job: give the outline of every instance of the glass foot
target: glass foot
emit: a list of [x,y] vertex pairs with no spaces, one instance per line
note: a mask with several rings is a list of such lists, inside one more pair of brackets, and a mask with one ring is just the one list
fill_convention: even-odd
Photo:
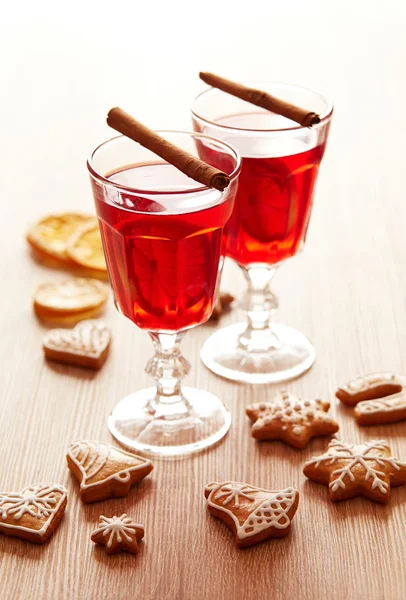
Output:
[[247,328],[247,323],[239,323],[222,329],[210,336],[203,346],[201,353],[201,358],[204,364],[213,372],[227,379],[244,382],[261,384],[282,382],[298,377],[311,367],[316,357],[315,351],[311,343],[305,335],[290,327],[272,323],[270,334],[274,340],[274,347],[266,349],[260,348],[248,350],[243,348],[241,342],[242,335]]
[[151,387],[129,395],[119,402],[113,410],[108,420],[108,427],[113,436],[122,444],[127,447],[150,455],[167,457],[184,455],[202,450],[214,444],[224,437],[231,425],[231,416],[222,403],[217,397],[205,391],[187,387],[182,388],[183,399],[181,402],[168,404],[163,403],[155,404],[156,388]]

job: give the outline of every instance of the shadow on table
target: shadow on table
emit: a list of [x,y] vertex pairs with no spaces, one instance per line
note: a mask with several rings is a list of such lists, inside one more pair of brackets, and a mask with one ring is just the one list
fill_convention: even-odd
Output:
[[310,496],[314,500],[323,504],[328,508],[328,517],[335,520],[352,519],[356,519],[361,518],[366,520],[374,518],[378,519],[382,521],[387,521],[392,515],[394,509],[403,504],[406,498],[406,486],[400,486],[392,487],[390,499],[388,504],[381,504],[359,496],[338,502],[331,502],[328,491],[328,486],[316,483],[307,479],[303,485],[303,493]]
[[45,359],[44,360],[45,367],[59,374],[83,380],[87,380],[92,381],[98,374],[98,370],[96,370],[69,365]]
[[137,519],[132,510],[140,502],[145,498],[152,494],[155,484],[153,479],[146,478],[131,488],[129,493],[125,497],[117,498],[111,498],[101,501],[87,504],[81,503],[81,516],[85,522],[94,524],[95,530],[100,517],[102,515],[109,517],[114,516],[119,516],[127,512],[132,518]]

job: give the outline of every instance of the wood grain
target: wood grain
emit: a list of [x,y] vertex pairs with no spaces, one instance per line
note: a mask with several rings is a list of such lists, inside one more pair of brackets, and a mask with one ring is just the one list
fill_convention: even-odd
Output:
[[[128,5],[128,24],[101,13],[97,4],[81,5],[81,19],[47,13],[47,3],[17,3],[24,14],[8,12],[0,41],[1,56],[14,57],[1,69],[1,114],[14,117],[3,119],[0,152],[2,201],[0,327],[0,490],[17,490],[31,482],[46,480],[64,483],[69,490],[68,511],[49,544],[39,547],[0,535],[0,587],[2,598],[86,600],[142,598],[146,600],[266,599],[400,600],[406,596],[406,487],[395,488],[388,507],[357,499],[335,505],[328,500],[327,488],[305,480],[301,470],[305,460],[324,449],[328,440],[317,438],[302,452],[279,443],[255,443],[243,408],[250,402],[268,399],[277,387],[240,385],[221,380],[205,369],[199,360],[199,349],[214,327],[203,326],[187,334],[182,348],[194,367],[187,381],[219,395],[232,413],[232,428],[223,443],[203,454],[179,461],[155,461],[155,471],[125,498],[84,506],[79,500],[78,487],[65,466],[65,450],[72,440],[84,437],[110,441],[105,419],[119,398],[150,383],[142,368],[152,351],[148,337],[109,306],[105,317],[114,334],[111,355],[99,374],[45,363],[40,346],[45,329],[32,315],[31,294],[39,283],[65,276],[34,263],[23,240],[27,224],[50,211],[91,209],[92,203],[84,162],[87,152],[108,135],[103,119],[109,107],[120,103],[152,127],[190,128],[187,106],[200,88],[197,72],[205,67],[237,79],[289,80],[334,93],[336,108],[329,146],[321,171],[306,251],[279,270],[274,287],[282,302],[276,320],[302,329],[314,342],[318,359],[310,372],[286,387],[300,396],[329,398],[343,436],[347,441],[387,438],[396,456],[406,459],[406,423],[360,429],[349,410],[334,401],[336,386],[364,372],[386,369],[406,373],[406,258],[404,176],[406,119],[404,109],[405,8],[399,3],[388,10],[376,2],[330,4],[314,0],[297,4],[297,13],[273,5],[272,18],[230,14],[222,35],[207,41],[207,21],[180,14],[177,21],[154,22],[155,40],[167,40],[166,50],[151,46],[148,25],[133,29],[139,18],[135,2]],[[234,479],[265,487],[297,486],[302,497],[290,537],[238,552],[229,529],[207,513],[202,489],[208,481]],[[89,540],[99,515],[125,512],[146,526],[146,535],[139,556],[107,556]],[[226,264],[223,287],[240,297],[245,285],[235,265]],[[238,320],[237,310],[223,319],[220,326]],[[176,87],[171,80],[176,65]]]

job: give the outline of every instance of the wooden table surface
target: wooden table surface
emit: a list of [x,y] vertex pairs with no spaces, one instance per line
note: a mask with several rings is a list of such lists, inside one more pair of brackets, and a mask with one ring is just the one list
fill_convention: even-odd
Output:
[[[180,4],[177,12],[138,13],[137,3],[123,2],[120,14],[111,14],[104,3],[91,2],[56,13],[53,3],[24,1],[4,12],[0,39],[1,193],[2,200],[0,326],[0,490],[15,490],[40,480],[61,482],[69,489],[66,517],[44,548],[0,535],[0,592],[2,598],[71,599],[261,599],[342,600],[406,598],[406,487],[395,489],[388,507],[359,499],[332,505],[326,487],[304,480],[302,463],[325,449],[328,439],[317,438],[302,452],[278,442],[258,444],[251,437],[244,409],[249,402],[270,399],[278,387],[241,385],[219,379],[201,365],[198,349],[214,329],[210,324],[189,332],[182,347],[193,368],[187,382],[220,395],[232,414],[231,430],[219,447],[180,461],[156,461],[153,473],[124,498],[85,506],[79,501],[78,486],[66,468],[65,453],[70,442],[79,438],[111,440],[105,421],[114,404],[125,395],[150,383],[143,369],[152,349],[148,336],[116,312],[111,301],[105,316],[114,336],[110,359],[99,374],[45,363],[40,346],[45,329],[34,317],[30,299],[37,284],[65,276],[34,263],[23,240],[27,225],[44,214],[74,209],[93,210],[85,163],[86,154],[109,134],[103,118],[110,107],[119,103],[154,128],[189,128],[188,104],[201,88],[196,75],[201,68],[239,79],[276,79],[301,83],[333,95],[336,108],[330,141],[320,175],[308,241],[304,253],[282,267],[273,286],[282,303],[275,320],[300,328],[313,340],[318,358],[310,372],[285,387],[302,397],[330,399],[344,439],[350,442],[386,437],[397,457],[406,459],[406,423],[361,429],[333,397],[337,385],[363,373],[380,370],[406,371],[406,259],[404,186],[406,150],[404,3],[353,2],[329,3],[314,0],[266,10],[251,2],[251,15],[210,13],[211,2],[203,15],[191,15],[192,3]],[[302,497],[290,537],[238,551],[226,526],[208,514],[202,492],[208,481],[234,479],[265,487],[297,486]],[[146,536],[139,555],[107,557],[102,548],[95,548],[89,539],[99,515],[126,512],[146,526]],[[227,263],[222,287],[240,296],[245,284],[235,265]],[[238,320],[237,310],[223,320],[222,325]]]

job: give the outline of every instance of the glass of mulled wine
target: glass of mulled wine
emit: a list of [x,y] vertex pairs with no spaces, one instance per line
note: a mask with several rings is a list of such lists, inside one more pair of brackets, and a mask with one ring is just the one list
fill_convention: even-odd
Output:
[[101,144],[87,161],[108,270],[117,309],[142,329],[149,333],[155,348],[155,356],[148,362],[146,370],[155,380],[155,386],[130,395],[119,402],[108,419],[108,426],[114,437],[128,447],[157,455],[168,456],[194,452],[215,443],[225,435],[230,425],[230,415],[218,398],[205,391],[181,386],[181,381],[191,368],[180,352],[180,341],[187,330],[208,320],[213,309],[225,254],[224,228],[231,216],[241,161],[236,151],[225,143],[197,133],[161,132],[164,138],[194,155],[210,153],[209,163],[230,175],[230,184],[223,192],[202,186],[145,148],[121,135]]
[[[210,337],[202,348],[201,357],[205,365],[214,372],[228,379],[256,383],[281,382],[298,376],[310,368],[316,358],[314,348],[306,336],[293,328],[270,322],[271,315],[278,305],[277,298],[271,290],[271,281],[280,265],[303,249],[310,218],[314,188],[320,164],[324,154],[333,110],[331,102],[320,94],[297,86],[262,82],[253,86],[291,103],[320,114],[320,122],[311,128],[303,127],[284,117],[262,109],[214,88],[210,88],[199,95],[193,104],[192,115],[195,131],[219,138],[236,148],[242,158],[242,166],[233,212],[225,230],[226,254],[240,266],[247,280],[248,288],[242,305],[246,312],[246,321],[221,329]],[[210,149],[204,147],[200,157],[206,161],[210,160]]]

